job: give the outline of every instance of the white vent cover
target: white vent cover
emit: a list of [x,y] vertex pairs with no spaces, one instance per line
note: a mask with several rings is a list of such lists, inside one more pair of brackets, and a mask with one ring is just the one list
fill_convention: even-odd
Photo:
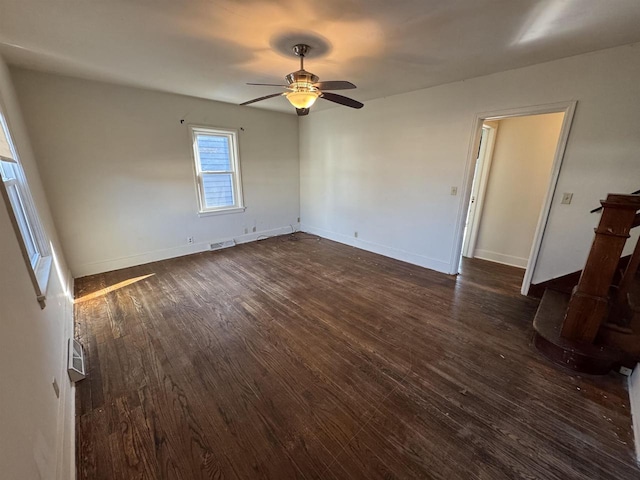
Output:
[[219,242],[210,244],[210,250],[218,250],[231,247],[234,247],[236,244],[235,240],[229,240],[227,241]]
[[68,374],[71,381],[78,382],[86,377],[84,357],[84,354],[82,346],[77,340],[70,338],[68,344]]

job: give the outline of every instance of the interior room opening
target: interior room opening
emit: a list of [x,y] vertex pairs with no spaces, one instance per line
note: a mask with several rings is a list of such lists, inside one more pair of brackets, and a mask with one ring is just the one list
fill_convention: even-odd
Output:
[[459,268],[461,276],[480,277],[503,283],[510,283],[515,293],[520,290],[533,252],[535,236],[544,215],[545,200],[555,187],[552,176],[564,123],[565,111],[551,113],[509,116],[483,119],[463,237],[462,251]]

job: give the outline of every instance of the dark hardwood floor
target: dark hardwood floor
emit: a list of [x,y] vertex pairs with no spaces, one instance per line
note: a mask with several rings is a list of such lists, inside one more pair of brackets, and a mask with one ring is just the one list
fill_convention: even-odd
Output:
[[460,274],[457,281],[500,294],[521,296],[521,288],[524,276],[525,270],[520,268],[476,258],[470,258],[462,257],[460,264]]
[[76,330],[86,349],[90,377],[77,385],[77,459],[79,479],[373,479],[427,478],[442,479],[640,479],[634,459],[628,399],[622,376],[582,377],[548,363],[530,345],[537,300],[520,296],[491,264],[465,270],[458,279],[325,240],[298,233],[292,242],[287,236],[84,278],[76,281]]

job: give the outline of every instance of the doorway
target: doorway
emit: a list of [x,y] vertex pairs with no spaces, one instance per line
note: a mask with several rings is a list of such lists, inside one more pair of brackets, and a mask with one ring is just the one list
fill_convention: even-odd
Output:
[[[511,278],[522,279],[519,292],[526,295],[530,286],[554,194],[576,102],[511,110],[477,115],[467,167],[467,179],[465,187],[465,200],[458,226],[458,240],[452,273],[460,273],[461,262],[467,262],[465,270],[469,271],[469,262],[487,265],[493,271],[515,271]],[[499,263],[508,266],[495,268]]]

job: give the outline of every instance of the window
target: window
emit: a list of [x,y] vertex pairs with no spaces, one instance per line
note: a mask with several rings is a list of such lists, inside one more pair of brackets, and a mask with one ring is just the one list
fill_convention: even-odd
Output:
[[2,180],[2,193],[19,240],[25,261],[27,262],[38,300],[43,308],[48,280],[51,267],[51,258],[49,244],[36,212],[21,165],[6,122],[4,117],[0,113],[0,176]]
[[244,211],[239,164],[237,134],[236,130],[217,129],[202,127],[190,126],[196,172],[199,203],[199,210],[200,214],[229,213]]

